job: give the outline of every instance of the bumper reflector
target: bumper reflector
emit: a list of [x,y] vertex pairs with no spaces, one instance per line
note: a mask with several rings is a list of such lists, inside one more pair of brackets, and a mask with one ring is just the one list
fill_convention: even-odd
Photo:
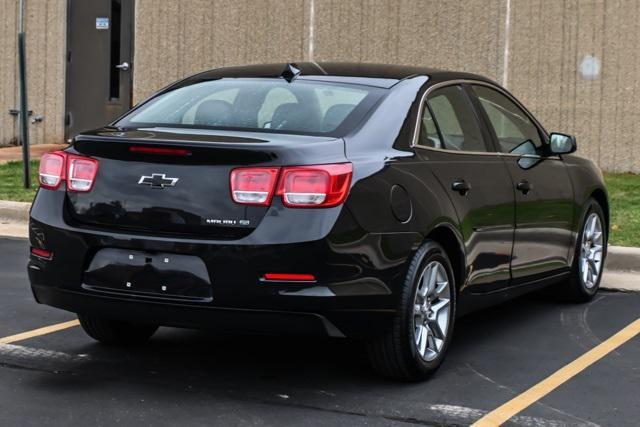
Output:
[[53,252],[45,249],[31,248],[31,254],[32,254],[40,258],[46,259],[47,260],[51,260],[53,256]]
[[284,273],[267,273],[263,275],[263,280],[268,281],[293,282],[315,282],[316,280],[315,276],[311,274],[306,274]]

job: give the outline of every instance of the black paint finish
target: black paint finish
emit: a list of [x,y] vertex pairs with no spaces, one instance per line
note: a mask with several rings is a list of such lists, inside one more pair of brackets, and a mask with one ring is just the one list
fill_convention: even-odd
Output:
[[[573,260],[575,241],[587,201],[594,196],[607,212],[606,192],[601,175],[593,163],[573,155],[553,156],[542,153],[534,162],[512,154],[459,152],[412,146],[422,96],[432,85],[463,80],[494,84],[480,76],[413,67],[356,64],[298,63],[302,79],[375,86],[386,92],[353,128],[340,137],[168,128],[119,128],[113,125],[77,136],[70,152],[97,158],[101,164],[94,190],[89,193],[39,190],[31,211],[30,244],[54,251],[52,262],[30,257],[29,276],[38,301],[76,312],[88,311],[129,319],[153,318],[162,324],[205,328],[221,322],[241,328],[249,317],[261,320],[250,327],[280,331],[288,325],[285,318],[298,319],[296,330],[342,337],[380,333],[396,310],[398,291],[414,251],[427,239],[435,239],[445,247],[453,263],[459,294],[459,314],[562,280]],[[354,166],[350,194],[344,205],[326,209],[289,209],[275,196],[270,207],[234,205],[229,194],[229,172],[235,166],[281,166],[348,162]],[[169,254],[202,260],[208,276],[195,275],[211,284],[211,294],[197,293],[203,300],[186,301],[181,290],[172,295],[138,294],[124,290],[112,296],[94,288],[107,281],[90,267],[103,248],[162,256]],[[278,78],[285,64],[215,69],[186,79],[164,89],[216,78]],[[267,272],[306,273],[317,277],[313,284],[265,283],[259,280]],[[129,145],[188,148],[190,155],[177,157],[130,153]],[[180,179],[175,187],[160,190],[137,184],[139,177],[155,173]],[[223,226],[206,219],[244,220]],[[531,185],[526,195],[517,187],[524,179]]]

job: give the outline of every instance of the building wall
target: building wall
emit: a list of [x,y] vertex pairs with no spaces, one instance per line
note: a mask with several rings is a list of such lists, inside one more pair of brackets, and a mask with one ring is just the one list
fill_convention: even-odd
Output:
[[[463,2],[432,0],[355,0],[225,1],[183,0],[178,4],[169,1],[137,0],[135,99],[140,100],[173,80],[205,69],[224,65],[295,60],[385,62],[420,65],[463,70],[486,75],[503,84],[530,108],[547,129],[576,134],[580,153],[593,159],[606,170],[640,172],[640,144],[636,142],[640,119],[640,55],[634,54],[640,44],[640,2],[629,0],[467,0]],[[594,79],[584,78],[579,72],[580,63],[586,55],[595,56],[601,65],[600,74]]]
[[[640,2],[633,0],[311,0],[137,0],[134,69],[134,102],[138,102],[174,80],[212,67],[263,62],[282,62],[309,59],[414,64],[469,71],[486,75],[503,84],[530,108],[547,129],[573,133],[578,137],[579,153],[595,160],[606,170],[640,172],[640,144],[635,141],[640,127],[640,55],[636,54],[640,45]],[[45,114],[44,123],[30,125],[32,143],[62,142],[64,130],[64,56],[66,41],[66,0],[26,0],[29,107],[37,114]],[[0,0],[0,119],[0,143],[6,143],[16,136],[17,122],[7,111],[18,106],[17,88],[16,35],[18,22],[18,0]],[[588,55],[595,56],[602,66],[596,79],[585,79],[579,72],[581,61]]]
[[[507,86],[532,109],[549,130],[562,130],[577,135],[580,154],[593,159],[605,170],[620,172],[632,171],[640,173],[640,144],[637,137],[640,125],[640,2],[632,0],[569,0],[562,2],[551,0],[513,0],[510,34],[509,76]],[[583,79],[578,70],[579,64],[586,55],[593,55],[601,61],[601,75],[595,80]]]
[[136,19],[134,73],[134,103],[139,101],[164,86],[182,77],[212,68],[228,65],[288,61],[305,57],[308,16],[308,7],[304,1],[260,0],[189,0],[176,2],[172,0],[137,0],[136,5]]
[[[66,43],[66,0],[27,0],[25,11],[25,30],[27,34],[27,85],[29,108],[35,115],[40,114],[44,115],[44,122],[29,125],[30,142],[34,144],[45,143],[64,142],[64,108],[65,80],[64,55]],[[17,49],[17,34],[19,23],[19,0],[0,0],[0,77],[0,143],[10,143],[18,134],[18,118],[8,114],[8,109],[19,108]]]

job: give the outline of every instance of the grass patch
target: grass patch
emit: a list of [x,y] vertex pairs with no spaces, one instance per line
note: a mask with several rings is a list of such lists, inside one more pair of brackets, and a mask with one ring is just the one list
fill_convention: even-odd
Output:
[[640,175],[628,174],[605,174],[605,179],[609,195],[611,215],[611,228],[609,242],[614,245],[631,246],[640,247]]
[[23,189],[23,162],[19,161],[15,161],[3,164],[0,164],[0,200],[8,200],[24,202],[31,202],[35,195],[38,185],[38,173],[39,161],[35,160],[30,162],[31,168],[31,189]]
[[[640,175],[628,174],[604,174],[609,194],[611,213],[611,226],[610,243],[616,245],[640,247]],[[0,200],[9,200],[27,202],[32,202],[38,186],[37,176],[39,161],[35,160],[31,162],[32,188],[27,190],[22,187],[22,162],[16,161],[0,165]]]

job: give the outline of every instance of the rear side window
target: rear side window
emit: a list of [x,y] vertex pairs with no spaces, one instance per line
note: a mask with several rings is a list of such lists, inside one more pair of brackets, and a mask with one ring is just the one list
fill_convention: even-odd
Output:
[[526,147],[526,142],[531,141],[537,149],[542,146],[542,141],[537,127],[529,118],[525,112],[506,96],[495,90],[484,86],[474,85],[473,90],[477,95],[481,105],[487,115],[499,142],[501,152],[519,152],[519,147]]
[[428,107],[426,104],[423,110],[420,126],[421,126],[419,137],[419,144],[426,147],[437,148],[443,148],[441,139],[439,135],[432,115]]
[[462,86],[449,86],[433,91],[428,98],[428,104],[433,114],[435,122],[439,129],[443,139],[442,143],[445,149],[459,151],[467,151],[484,152],[488,151],[476,116],[469,101],[463,91]]
[[171,90],[153,99],[115,124],[122,127],[143,127],[160,126],[194,128],[212,128],[266,132],[296,133],[340,136],[355,126],[387,89],[373,87],[323,82],[313,82],[297,80],[289,83],[281,79],[224,78],[215,80],[197,82]]

